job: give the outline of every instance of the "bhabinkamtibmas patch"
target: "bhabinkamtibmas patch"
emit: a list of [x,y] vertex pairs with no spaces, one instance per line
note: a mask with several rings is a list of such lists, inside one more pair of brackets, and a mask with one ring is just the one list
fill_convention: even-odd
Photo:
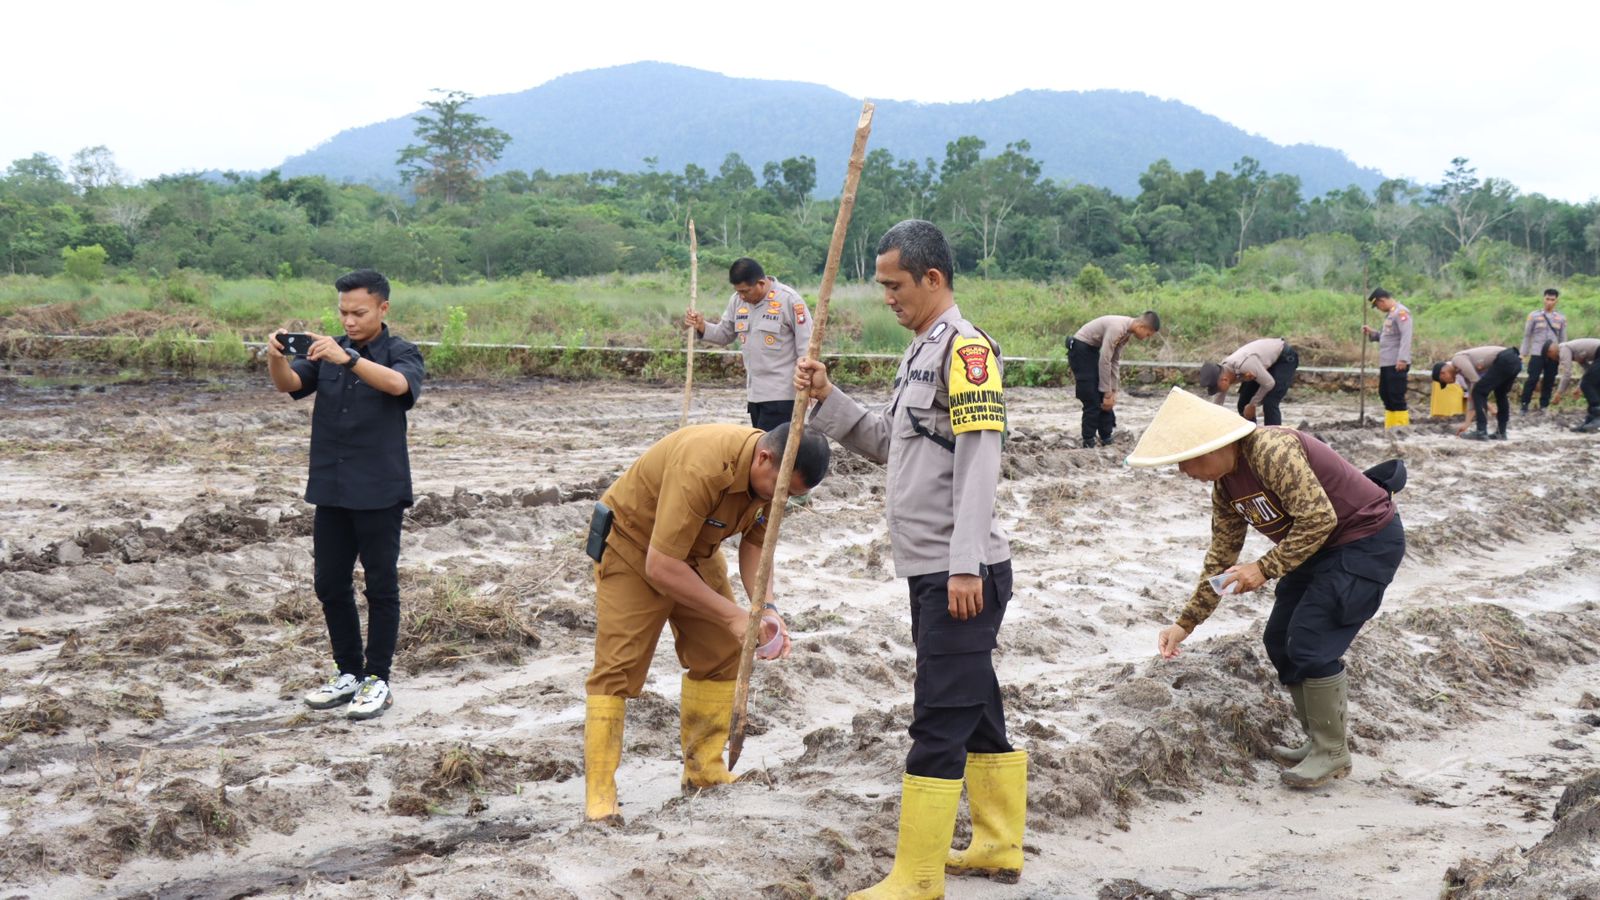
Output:
[[955,434],[984,430],[1005,431],[1005,416],[1001,372],[991,346],[983,337],[972,338],[957,336],[954,343],[949,376],[949,404],[952,429]]

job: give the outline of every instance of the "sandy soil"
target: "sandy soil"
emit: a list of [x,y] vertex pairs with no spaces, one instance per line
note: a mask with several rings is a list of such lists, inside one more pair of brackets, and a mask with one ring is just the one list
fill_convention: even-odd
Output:
[[[837,897],[876,881],[892,856],[913,659],[904,586],[890,573],[879,467],[841,453],[832,477],[784,523],[779,590],[797,642],[792,659],[758,667],[741,783],[712,791],[680,794],[676,704],[679,670],[666,634],[644,697],[629,703],[620,829],[581,823],[582,690],[593,643],[592,581],[580,547],[590,499],[678,418],[677,388],[540,382],[430,385],[411,422],[418,504],[407,527],[401,566],[406,613],[390,714],[361,725],[303,708],[297,696],[327,673],[325,632],[310,588],[309,515],[301,500],[309,410],[254,384],[171,382],[74,387],[70,378],[46,388],[0,383],[0,897],[222,897],[285,894],[321,897]],[[1135,473],[1119,465],[1127,449],[1071,450],[1076,404],[1065,390],[1015,390],[1002,507],[1014,536],[1016,591],[998,658],[1015,740],[1033,754],[1026,875],[1016,887],[952,878],[950,897],[1428,897],[1454,879],[1517,897],[1596,891],[1594,834],[1568,843],[1540,889],[1503,873],[1546,836],[1562,790],[1599,765],[1600,574],[1594,513],[1600,445],[1560,417],[1516,419],[1511,443],[1472,445],[1428,424],[1399,441],[1353,425],[1354,400],[1295,396],[1291,414],[1360,465],[1404,455],[1412,478],[1401,498],[1412,550],[1381,612],[1351,650],[1354,776],[1308,795],[1283,790],[1265,748],[1298,733],[1258,643],[1267,596],[1228,603],[1167,663],[1154,657],[1155,634],[1188,596],[1208,535],[1204,488],[1169,471]],[[720,386],[700,392],[696,420],[741,420],[740,392]],[[1126,436],[1149,421],[1155,391],[1124,401]]]

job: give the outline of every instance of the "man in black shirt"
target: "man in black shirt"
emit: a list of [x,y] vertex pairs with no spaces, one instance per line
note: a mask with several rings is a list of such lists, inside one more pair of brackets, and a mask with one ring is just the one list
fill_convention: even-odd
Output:
[[[397,568],[403,512],[413,501],[406,437],[406,414],[422,391],[423,361],[416,345],[390,335],[383,320],[389,308],[389,282],[377,271],[360,269],[335,281],[344,337],[314,335],[305,357],[287,358],[277,330],[267,341],[268,372],[275,388],[297,399],[317,394],[312,416],[309,475],[305,499],[316,506],[313,535],[315,591],[322,605],[338,673],[303,698],[310,707],[321,709],[347,704],[347,717],[360,720],[381,715],[394,701],[388,684],[400,617]],[[365,649],[353,587],[353,568],[358,556],[365,572],[369,625]]]

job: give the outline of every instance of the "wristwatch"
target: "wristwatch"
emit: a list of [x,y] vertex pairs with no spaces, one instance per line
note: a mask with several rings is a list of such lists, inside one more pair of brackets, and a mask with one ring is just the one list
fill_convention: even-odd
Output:
[[340,365],[348,369],[353,370],[361,358],[359,354],[352,349],[346,348],[349,359]]

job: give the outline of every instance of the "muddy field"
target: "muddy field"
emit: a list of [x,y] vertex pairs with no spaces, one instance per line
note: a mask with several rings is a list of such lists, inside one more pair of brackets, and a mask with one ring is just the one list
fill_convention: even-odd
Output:
[[[110,384],[0,377],[0,897],[517,897],[558,898],[837,897],[881,878],[892,856],[913,662],[904,584],[891,577],[879,467],[841,453],[832,476],[785,521],[778,592],[796,639],[792,659],[759,666],[740,784],[680,794],[676,704],[680,672],[667,634],[643,698],[628,704],[620,828],[582,824],[582,697],[594,626],[590,568],[580,548],[591,498],[678,419],[677,388],[540,382],[431,385],[410,420],[417,495],[401,554],[404,619],[389,715],[363,724],[303,708],[297,696],[328,673],[325,632],[310,584],[309,510],[301,501],[310,410],[257,384],[174,381]],[[1412,550],[1381,612],[1349,654],[1355,774],[1309,795],[1283,790],[1265,748],[1298,732],[1258,643],[1269,600],[1263,594],[1227,603],[1172,662],[1154,656],[1156,633],[1188,596],[1208,536],[1205,488],[1169,470],[1135,473],[1119,464],[1159,399],[1155,391],[1125,399],[1123,447],[1071,450],[1077,415],[1069,390],[1011,391],[1013,429],[1000,501],[1013,535],[1017,588],[997,656],[1015,740],[1033,755],[1025,874],[1016,887],[953,878],[951,898],[1426,897],[1544,897],[1600,894],[1600,754],[1600,560],[1596,557],[1600,441],[1569,432],[1571,417],[1515,418],[1509,444],[1470,444],[1431,424],[1398,441],[1353,424],[1354,399],[1293,396],[1289,414],[1361,466],[1400,454],[1412,468],[1401,506]],[[699,393],[695,420],[742,419],[742,393],[720,386]]]

